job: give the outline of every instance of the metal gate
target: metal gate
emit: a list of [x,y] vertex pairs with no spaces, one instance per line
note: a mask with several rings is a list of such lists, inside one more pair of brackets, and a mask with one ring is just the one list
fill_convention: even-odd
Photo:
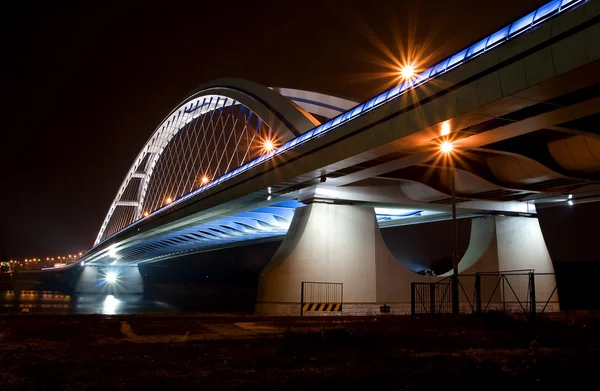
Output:
[[[544,313],[549,306],[557,304],[556,283],[549,284],[545,281],[550,278],[555,281],[555,275],[551,273],[535,273],[531,270],[515,270],[502,272],[467,274],[458,275],[458,284],[459,296],[463,312],[482,313],[493,311],[502,311],[521,312],[528,317],[536,317],[536,312]],[[451,277],[436,282],[426,283],[411,283],[411,314],[433,314],[452,313],[452,300]],[[541,290],[542,295],[536,295],[536,281],[547,288],[546,291]]]
[[301,282],[301,316],[308,312],[342,312],[343,294],[343,283],[321,282]]
[[411,314],[431,314],[452,313],[452,292],[451,283],[446,281],[441,281],[434,283],[411,283]]

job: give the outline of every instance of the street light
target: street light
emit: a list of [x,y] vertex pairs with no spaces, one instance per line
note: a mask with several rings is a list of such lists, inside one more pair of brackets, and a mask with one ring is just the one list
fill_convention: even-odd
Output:
[[[453,146],[451,142],[446,141],[442,143],[440,147],[442,152],[448,155],[452,152],[453,148]],[[452,160],[451,157],[450,155],[450,160]]]
[[401,67],[400,71],[400,75],[403,80],[408,80],[412,79],[415,75],[416,71],[414,66],[411,62]]
[[270,152],[275,148],[275,144],[274,143],[271,139],[265,139],[263,143],[263,150],[268,153],[269,152]]
[[458,273],[458,238],[456,212],[456,197],[455,174],[455,167],[453,157],[453,144],[449,141],[444,141],[440,147],[441,151],[447,156],[450,166],[452,202],[452,259],[453,273],[451,283],[452,281],[452,310],[454,314],[459,314],[459,306]]
[[112,271],[110,271],[106,273],[105,277],[105,281],[110,284],[116,283],[118,279],[116,272]]

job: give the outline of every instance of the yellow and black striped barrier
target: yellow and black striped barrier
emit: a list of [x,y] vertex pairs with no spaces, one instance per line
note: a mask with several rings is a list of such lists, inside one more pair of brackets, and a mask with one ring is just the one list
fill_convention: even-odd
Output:
[[342,303],[303,303],[303,312],[342,312]]

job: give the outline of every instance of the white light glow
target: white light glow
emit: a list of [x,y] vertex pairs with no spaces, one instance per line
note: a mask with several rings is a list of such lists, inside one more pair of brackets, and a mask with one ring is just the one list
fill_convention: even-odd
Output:
[[271,195],[270,195],[267,197],[267,201],[270,201],[271,199]]
[[569,194],[568,197],[568,199],[572,199],[572,194]]
[[103,314],[112,315],[114,315],[120,303],[121,302],[112,295],[107,295],[103,304]]
[[572,206],[573,205],[573,201],[571,200],[569,200],[568,203],[569,206]]
[[106,273],[105,277],[105,281],[110,284],[114,283],[118,280],[116,272],[112,271],[110,271]]

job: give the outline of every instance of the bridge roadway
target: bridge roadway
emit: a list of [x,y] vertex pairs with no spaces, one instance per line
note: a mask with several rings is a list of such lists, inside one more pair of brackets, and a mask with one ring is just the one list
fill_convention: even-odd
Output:
[[[153,262],[209,249],[284,238],[284,243],[261,277],[258,302],[281,303],[276,312],[291,310],[288,304],[297,305],[296,293],[277,294],[283,284],[300,286],[300,281],[339,280],[358,285],[362,284],[347,276],[350,263],[333,267],[340,255],[357,258],[355,267],[376,281],[357,292],[355,301],[378,302],[386,295],[381,288],[390,284],[380,273],[393,274],[396,282],[415,279],[402,271],[394,272],[397,263],[382,243],[374,216],[380,227],[450,218],[450,187],[448,158],[439,153],[441,142],[453,142],[459,217],[481,216],[472,224],[471,245],[460,264],[472,267],[490,254],[490,242],[496,247],[492,270],[506,270],[510,262],[512,268],[553,271],[536,218],[536,208],[560,204],[598,201],[600,194],[600,112],[600,1],[586,1],[554,1],[400,85],[312,129],[308,128],[275,150],[165,206],[98,243],[81,258],[86,265],[115,266]],[[295,263],[307,258],[327,264],[326,271],[299,272]],[[527,243],[515,249],[515,234],[542,242],[534,249]],[[406,289],[394,293],[388,302],[406,302]],[[540,258],[525,264],[516,260],[517,252]],[[390,259],[373,263],[367,273],[361,265],[365,258]],[[241,83],[230,79],[211,83],[230,87]],[[371,255],[348,255],[349,248],[355,252],[358,245]]]

